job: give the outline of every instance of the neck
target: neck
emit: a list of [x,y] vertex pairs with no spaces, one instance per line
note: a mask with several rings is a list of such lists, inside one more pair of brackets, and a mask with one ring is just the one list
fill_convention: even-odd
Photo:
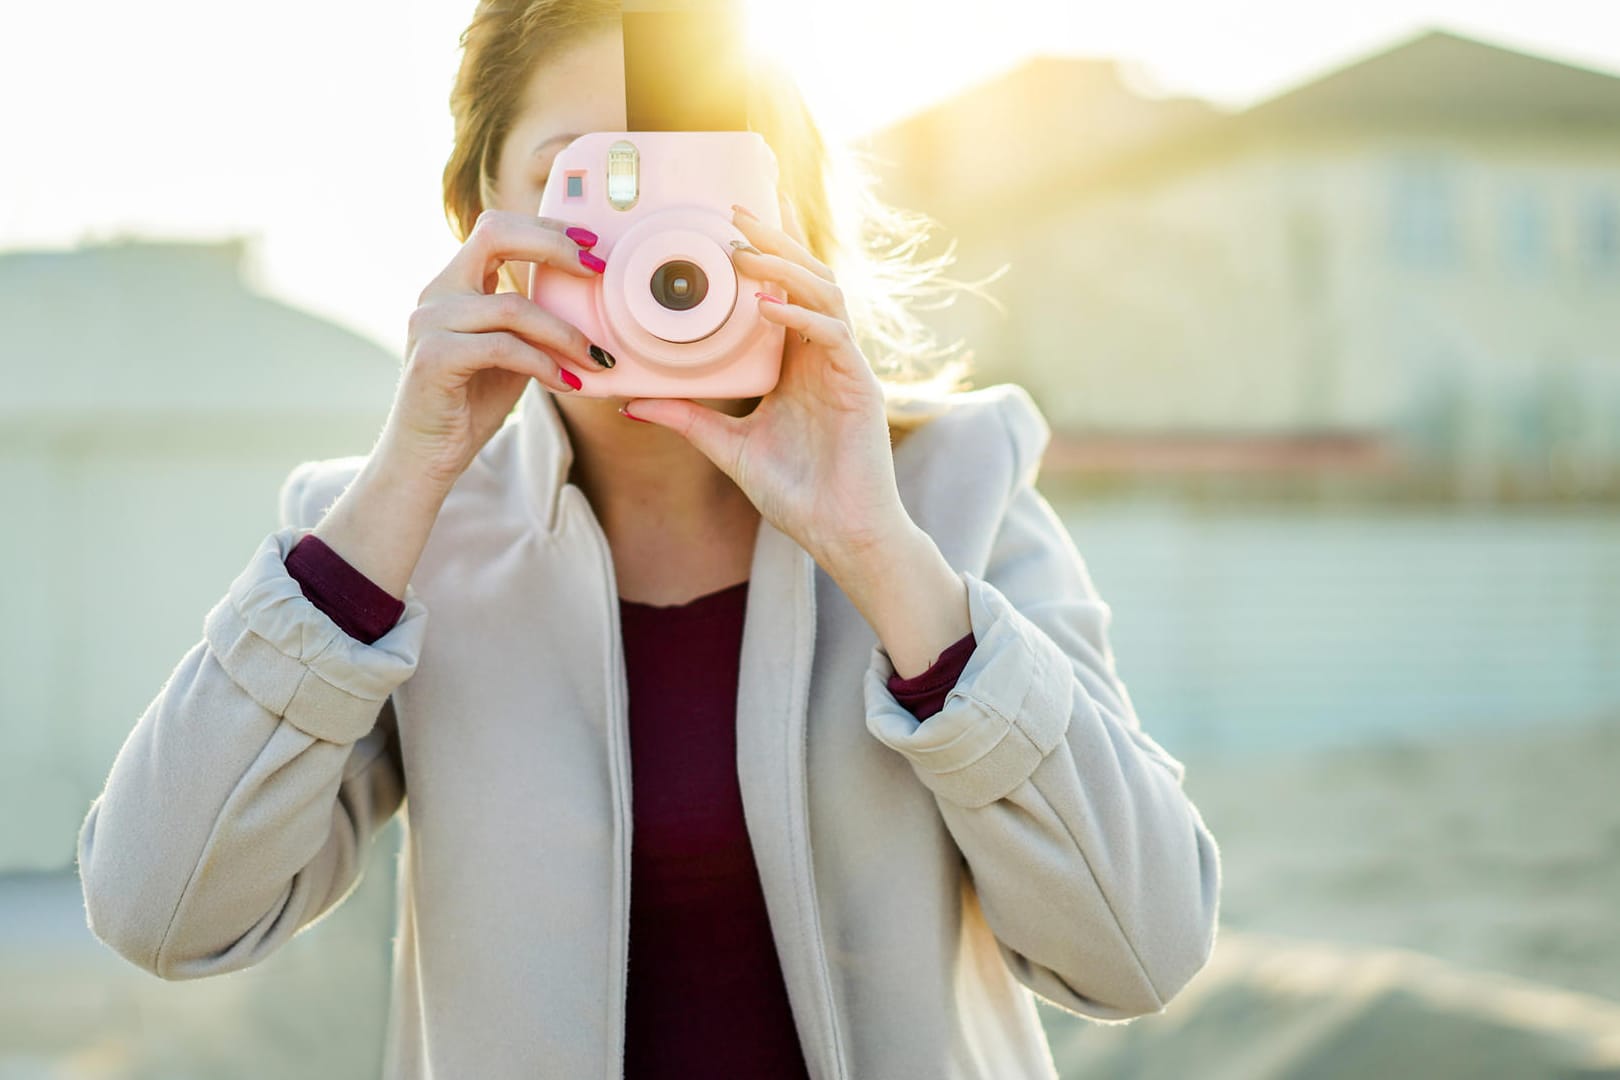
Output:
[[[574,452],[568,479],[583,491],[609,537],[652,528],[672,542],[700,541],[715,530],[757,513],[745,495],[717,466],[679,434],[660,425],[633,421],[617,413],[621,398],[570,398],[559,394],[555,400]],[[737,416],[748,414],[758,399],[698,400],[700,404]]]

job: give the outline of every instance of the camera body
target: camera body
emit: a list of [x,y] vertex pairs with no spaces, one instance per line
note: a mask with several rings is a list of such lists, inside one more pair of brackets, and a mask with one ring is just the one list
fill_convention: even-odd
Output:
[[761,318],[754,292],[780,290],[738,272],[727,242],[747,239],[731,222],[733,203],[747,207],[766,223],[780,228],[776,159],[761,135],[750,131],[589,132],[573,140],[554,159],[537,213],[585,226],[600,238],[591,250],[607,262],[603,274],[585,278],[542,264],[532,264],[528,298],[576,327],[615,358],[612,368],[589,370],[580,396],[669,397],[723,399],[759,396],[772,390],[779,378],[785,328]]

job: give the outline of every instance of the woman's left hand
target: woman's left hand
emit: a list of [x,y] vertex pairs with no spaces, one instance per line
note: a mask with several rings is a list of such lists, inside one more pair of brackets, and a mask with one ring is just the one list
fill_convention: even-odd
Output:
[[757,251],[736,247],[733,257],[741,274],[781,286],[789,300],[753,298],[763,318],[787,328],[779,382],[747,416],[734,417],[687,398],[634,398],[624,402],[629,414],[675,430],[709,458],[741,488],[768,522],[795,540],[826,568],[852,563],[915,528],[899,498],[881,384],[855,340],[842,292],[829,269],[809,251],[790,204],[782,198],[782,218],[790,233],[771,227],[745,211],[734,214],[733,221]]

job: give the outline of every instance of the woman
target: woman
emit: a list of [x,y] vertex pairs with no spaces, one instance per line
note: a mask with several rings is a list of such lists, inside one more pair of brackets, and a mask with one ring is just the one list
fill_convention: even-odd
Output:
[[600,273],[589,230],[532,216],[551,155],[572,133],[624,129],[622,49],[614,0],[484,0],[466,34],[445,200],[464,246],[423,293],[411,321],[407,361],[385,429],[369,456],[301,465],[281,490],[281,526],[264,540],[124,745],[80,832],[80,866],[91,928],[127,959],[167,979],[201,978],[254,965],[340,902],[356,884],[370,839],[408,798],[386,1067],[388,1077],[618,1076],[1019,1077],[1055,1075],[1030,991],[1078,1014],[1116,1020],[1158,1011],[1206,961],[1216,932],[1218,849],[1181,788],[1182,767],[1141,730],[1105,639],[1108,617],[1067,534],[1033,484],[1049,429],[1025,392],[1010,384],[937,396],[936,416],[890,437],[891,402],[860,342],[906,343],[890,294],[846,293],[827,260],[860,266],[838,248],[820,141],[791,95],[759,126],[783,165],[783,230],[738,211],[738,267],[787,293],[758,312],[788,328],[780,385],[762,399],[698,401],[570,397],[610,357],[517,292],[525,262]]

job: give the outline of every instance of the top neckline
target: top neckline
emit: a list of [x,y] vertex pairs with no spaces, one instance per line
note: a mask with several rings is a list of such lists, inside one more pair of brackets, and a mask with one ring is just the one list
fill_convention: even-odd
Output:
[[745,595],[749,578],[728,586],[703,594],[683,603],[671,605],[661,605],[619,598],[621,608],[660,615],[671,615],[707,612]]

